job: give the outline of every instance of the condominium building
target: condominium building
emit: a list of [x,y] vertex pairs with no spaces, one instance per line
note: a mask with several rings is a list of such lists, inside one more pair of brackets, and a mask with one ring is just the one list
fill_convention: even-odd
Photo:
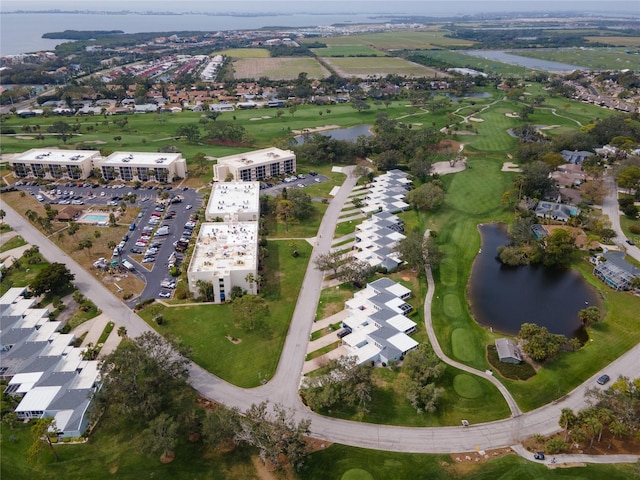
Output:
[[257,255],[258,251],[258,222],[224,222],[202,223],[188,270],[188,280],[190,292],[199,295],[198,280],[213,283],[214,303],[222,303],[230,299],[230,293],[233,286],[238,286],[250,293],[257,293],[257,287],[256,281],[258,264]]
[[166,182],[171,182],[179,178],[185,178],[187,173],[186,160],[178,153],[134,152],[115,152],[99,162],[102,175],[106,180],[137,181],[145,182],[149,181]]
[[218,158],[217,163],[213,168],[214,172],[214,181],[221,182],[226,181],[230,175],[237,181],[258,181],[275,176],[292,173],[296,171],[296,155],[291,151],[272,147],[255,151]]
[[80,150],[36,149],[32,149],[14,157],[9,162],[13,169],[14,176],[20,178],[31,177],[51,179],[71,179],[75,180],[86,179],[91,173],[94,166],[94,162],[101,158],[99,151]]
[[206,221],[222,221],[226,222],[233,221],[258,221],[259,217],[259,201],[260,187],[259,182],[221,182],[219,183],[214,183],[205,212],[205,217]]
[[84,180],[92,174],[93,169],[98,168],[106,180],[171,182],[187,175],[186,160],[179,154],[144,152],[116,152],[103,159],[98,151],[82,150],[64,150],[52,149],[33,149],[18,155],[9,161],[13,169],[14,176],[19,178],[30,177],[43,178],[55,180],[61,179]]

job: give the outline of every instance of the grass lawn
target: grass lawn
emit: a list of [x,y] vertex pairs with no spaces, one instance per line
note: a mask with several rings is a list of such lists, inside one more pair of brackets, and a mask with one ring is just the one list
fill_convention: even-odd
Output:
[[20,236],[15,236],[6,241],[5,243],[0,246],[0,253],[22,246],[26,245],[28,243]]
[[269,233],[268,239],[289,238],[301,239],[315,237],[317,233],[320,223],[328,205],[320,202],[312,202],[314,210],[313,215],[308,219],[302,221],[293,220],[288,222],[288,225],[278,222],[272,215],[267,218],[265,223]]
[[[262,379],[270,379],[276,369],[284,341],[295,306],[298,294],[311,252],[311,246],[304,242],[298,242],[299,258],[292,258],[287,241],[269,241],[266,277],[263,293],[271,311],[265,321],[264,329],[248,332],[234,326],[231,304],[176,307],[166,308],[156,304],[146,308],[141,312],[141,316],[163,335],[173,334],[193,349],[192,359],[202,367],[229,382],[242,387],[256,387]],[[158,313],[162,313],[164,321],[161,327],[153,323],[152,318]],[[240,343],[233,343],[227,337],[240,339]]]
[[228,49],[223,51],[215,52],[215,54],[224,55],[234,58],[266,58],[270,57],[270,53],[268,49],[256,48],[237,48],[233,49]]
[[549,469],[545,466],[533,463],[512,454],[483,464],[460,464],[449,455],[432,455],[386,452],[345,446],[335,444],[324,450],[319,451],[310,456],[305,463],[303,478],[310,480],[340,479],[347,480],[391,479],[398,480],[429,479],[438,480],[453,479],[476,480],[516,480],[531,479],[542,480],[565,479],[598,480],[604,478],[611,480],[623,480],[631,477],[633,468],[629,465],[590,465],[577,469]]
[[72,329],[89,320],[97,316],[100,312],[98,308],[92,302],[89,308],[85,312],[80,308],[77,309],[69,320],[66,322],[70,327]]
[[614,46],[629,47],[636,47],[640,46],[640,36],[589,36],[584,38],[589,42],[609,44]]
[[15,265],[7,271],[0,282],[0,296],[13,287],[26,287],[33,281],[40,271],[44,269],[49,263],[45,262],[27,265],[25,261],[23,261],[18,269]]
[[327,288],[322,290],[320,296],[316,312],[316,319],[321,320],[339,312],[344,309],[345,302],[352,297],[354,292],[358,290],[349,283],[347,284],[342,284],[335,287]]
[[621,227],[626,237],[631,240],[636,244],[640,245],[640,234],[635,234],[631,232],[630,227],[633,225],[640,227],[640,220],[635,219],[631,219],[621,214],[620,221]]

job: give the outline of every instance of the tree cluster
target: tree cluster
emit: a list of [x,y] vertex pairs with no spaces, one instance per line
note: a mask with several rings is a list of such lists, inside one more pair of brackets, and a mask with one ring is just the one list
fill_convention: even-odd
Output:
[[423,342],[418,348],[407,353],[403,361],[402,367],[402,371],[405,375],[402,382],[402,389],[406,397],[414,408],[419,412],[427,412],[431,413],[436,411],[440,400],[446,391],[442,388],[436,386],[435,381],[440,378],[446,369],[446,365],[441,362],[429,344]]
[[39,295],[45,293],[56,293],[64,290],[69,287],[76,276],[70,272],[64,264],[60,263],[51,263],[39,272],[31,283],[30,288],[35,295]]
[[366,410],[367,405],[370,400],[373,387],[371,372],[372,367],[368,365],[358,365],[356,357],[347,357],[343,356],[337,359],[331,359],[323,370],[325,373],[309,377],[305,377],[301,391],[307,405],[314,410],[329,409],[338,405],[354,407],[358,406]]
[[557,355],[562,347],[567,344],[567,340],[565,336],[560,334],[553,334],[548,331],[546,327],[542,327],[532,323],[524,323],[521,327],[518,335],[522,340],[522,349],[529,357],[538,362],[543,362],[552,358]]

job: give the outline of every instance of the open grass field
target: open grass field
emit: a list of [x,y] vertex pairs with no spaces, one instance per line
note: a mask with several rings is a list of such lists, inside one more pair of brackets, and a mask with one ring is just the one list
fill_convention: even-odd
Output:
[[[298,294],[311,252],[311,246],[302,241],[297,242],[299,258],[292,258],[287,241],[270,241],[268,247],[266,280],[262,292],[269,305],[269,314],[265,320],[265,327],[254,331],[245,331],[235,325],[230,304],[175,307],[165,307],[155,304],[143,310],[140,315],[161,334],[174,334],[193,349],[192,359],[204,368],[230,383],[247,388],[258,386],[263,379],[269,380],[277,367],[282,347],[296,303]],[[158,312],[163,315],[164,322],[160,327],[152,319]],[[241,340],[237,344],[230,341],[232,337]]]
[[311,50],[319,57],[343,57],[366,56],[384,56],[386,54],[375,49],[365,45],[353,44],[355,45],[334,45],[323,48],[315,48]]
[[379,50],[428,49],[450,48],[455,46],[462,47],[471,47],[473,42],[460,39],[449,38],[445,37],[447,31],[435,26],[434,28],[422,31],[402,31],[354,35],[339,37],[323,38],[321,41],[329,46],[357,45],[368,46],[374,49]]
[[513,76],[522,77],[531,73],[531,70],[524,67],[502,63],[480,58],[465,54],[463,50],[432,50],[434,51],[422,52],[426,55],[450,64],[456,67],[467,67],[493,74],[504,76]]
[[[577,65],[593,69],[600,69],[611,70],[628,68],[633,70],[640,62],[640,53],[636,51],[629,51],[624,48],[615,48],[573,48],[551,49],[536,49],[518,50],[511,53],[527,57],[566,63]],[[635,46],[640,45],[640,38],[634,37],[635,40],[639,42]],[[603,37],[594,37],[599,39]]]
[[364,57],[340,58],[341,57],[323,57],[323,61],[330,65],[341,76],[350,78],[353,77],[384,76],[391,74],[409,76],[443,77],[442,72],[414,63],[395,57],[378,57],[374,58]]
[[631,232],[629,226],[634,225],[640,228],[640,221],[636,219],[636,220],[631,219],[621,214],[620,221],[621,227],[627,238],[632,240],[636,244],[640,245],[640,234],[636,234]]
[[636,36],[588,36],[584,38],[589,42],[608,44],[615,46],[628,47],[640,47],[640,37]]
[[331,73],[319,63],[315,58],[303,57],[277,57],[273,58],[265,57],[257,57],[251,58],[243,57],[233,61],[234,79],[253,79],[262,77],[266,77],[272,80],[292,80],[298,77],[299,74],[303,72],[307,73],[308,78],[317,79],[328,77]]
[[233,49],[229,49],[213,53],[215,54],[224,55],[235,59],[246,58],[266,58],[270,57],[270,53],[268,49],[256,48],[237,48]]

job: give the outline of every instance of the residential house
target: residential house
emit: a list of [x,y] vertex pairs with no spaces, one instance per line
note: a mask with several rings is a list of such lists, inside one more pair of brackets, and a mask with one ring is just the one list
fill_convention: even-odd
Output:
[[567,205],[554,202],[544,201],[540,201],[535,209],[536,217],[544,219],[549,219],[562,222],[567,222],[571,217],[580,214],[580,208],[571,205]]
[[634,278],[640,278],[640,269],[626,261],[624,252],[607,252],[599,257],[592,258],[592,263],[596,263],[593,272],[594,275],[615,290],[619,291],[631,289],[631,283]]

